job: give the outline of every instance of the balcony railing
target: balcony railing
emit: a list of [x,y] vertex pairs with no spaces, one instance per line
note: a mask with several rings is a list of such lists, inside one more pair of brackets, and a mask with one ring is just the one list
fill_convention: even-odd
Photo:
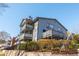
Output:
[[34,22],[31,20],[27,20],[29,19],[25,20],[27,19],[23,20],[22,25],[22,26],[26,24],[32,24]]
[[26,21],[25,19],[22,23],[22,25],[24,25]]
[[21,28],[23,32],[23,30],[32,30],[33,28],[33,26],[31,25],[26,24]]
[[43,33],[43,38],[47,37],[52,36],[52,30],[49,30]]
[[32,34],[29,34],[25,33],[27,34],[22,34],[20,35],[20,39],[32,39]]
[[43,38],[50,37],[51,36],[55,36],[64,37],[64,33],[58,31],[52,30],[47,30],[47,31],[43,33]]

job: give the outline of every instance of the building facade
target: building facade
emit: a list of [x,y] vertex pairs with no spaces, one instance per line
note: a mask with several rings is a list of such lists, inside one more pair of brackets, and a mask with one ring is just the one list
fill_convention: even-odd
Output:
[[66,39],[67,37],[67,29],[60,23],[55,19],[47,18],[41,17],[37,17],[36,19],[35,17],[34,23],[33,36],[33,40],[36,41],[42,38],[48,38],[53,39],[51,38],[60,39]]
[[34,20],[30,19],[26,19],[28,18],[22,20],[22,21],[20,25],[20,31],[21,29],[20,34],[20,39],[30,40],[37,41],[42,38],[45,39],[43,38],[47,38],[54,39],[52,38],[59,39],[66,39],[67,37],[67,30],[60,22],[55,19],[49,18],[40,17],[36,17]]
[[20,39],[23,40],[32,40],[33,27],[33,21],[31,19],[27,18],[25,19],[23,19],[20,25]]

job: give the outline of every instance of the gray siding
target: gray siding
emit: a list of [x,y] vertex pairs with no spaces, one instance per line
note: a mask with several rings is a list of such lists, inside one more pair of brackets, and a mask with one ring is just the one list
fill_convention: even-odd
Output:
[[[43,29],[48,29],[46,28],[48,24],[54,25],[53,26],[54,31],[55,30],[63,33],[65,39],[67,36],[66,31],[57,21],[53,20],[47,20],[49,19],[45,20],[47,19],[41,19],[37,21],[34,23],[34,24],[33,36],[33,40],[36,41],[38,40],[36,39],[41,39],[43,35]],[[35,25],[36,23],[37,25],[36,27]],[[56,33],[59,34],[61,33]]]
[[[42,38],[43,29],[46,29],[47,25],[48,24],[49,24],[53,25],[53,29],[64,33],[64,38],[66,38],[66,30],[58,23],[54,20],[48,20],[42,19],[44,20],[39,20],[38,33],[38,39]],[[61,28],[60,29],[60,30],[57,29]],[[58,34],[59,34],[59,33],[58,32]]]

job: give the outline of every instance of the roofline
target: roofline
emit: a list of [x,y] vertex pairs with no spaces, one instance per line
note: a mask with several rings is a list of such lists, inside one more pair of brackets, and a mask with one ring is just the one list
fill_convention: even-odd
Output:
[[34,19],[34,23],[40,19],[52,20],[54,20],[58,23],[67,31],[68,31],[59,21],[54,18],[50,18],[42,17],[37,17]]

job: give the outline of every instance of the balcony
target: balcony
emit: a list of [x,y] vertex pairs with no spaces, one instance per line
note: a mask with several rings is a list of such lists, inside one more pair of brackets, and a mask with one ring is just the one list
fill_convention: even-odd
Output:
[[22,23],[22,26],[26,21],[25,19]]
[[26,24],[32,24],[34,22],[32,20],[28,19],[24,19],[22,23],[22,26]]
[[63,38],[64,37],[64,33],[58,31],[52,30],[47,30],[47,31],[43,33],[43,38],[50,37],[52,36],[59,37]]
[[25,24],[21,29],[23,30],[21,31],[32,30],[33,28],[33,26],[31,25]]
[[27,34],[22,34],[20,35],[20,39],[32,39],[32,34],[29,34],[25,33]]
[[45,38],[51,36],[52,36],[52,30],[49,30],[43,33],[43,38]]

